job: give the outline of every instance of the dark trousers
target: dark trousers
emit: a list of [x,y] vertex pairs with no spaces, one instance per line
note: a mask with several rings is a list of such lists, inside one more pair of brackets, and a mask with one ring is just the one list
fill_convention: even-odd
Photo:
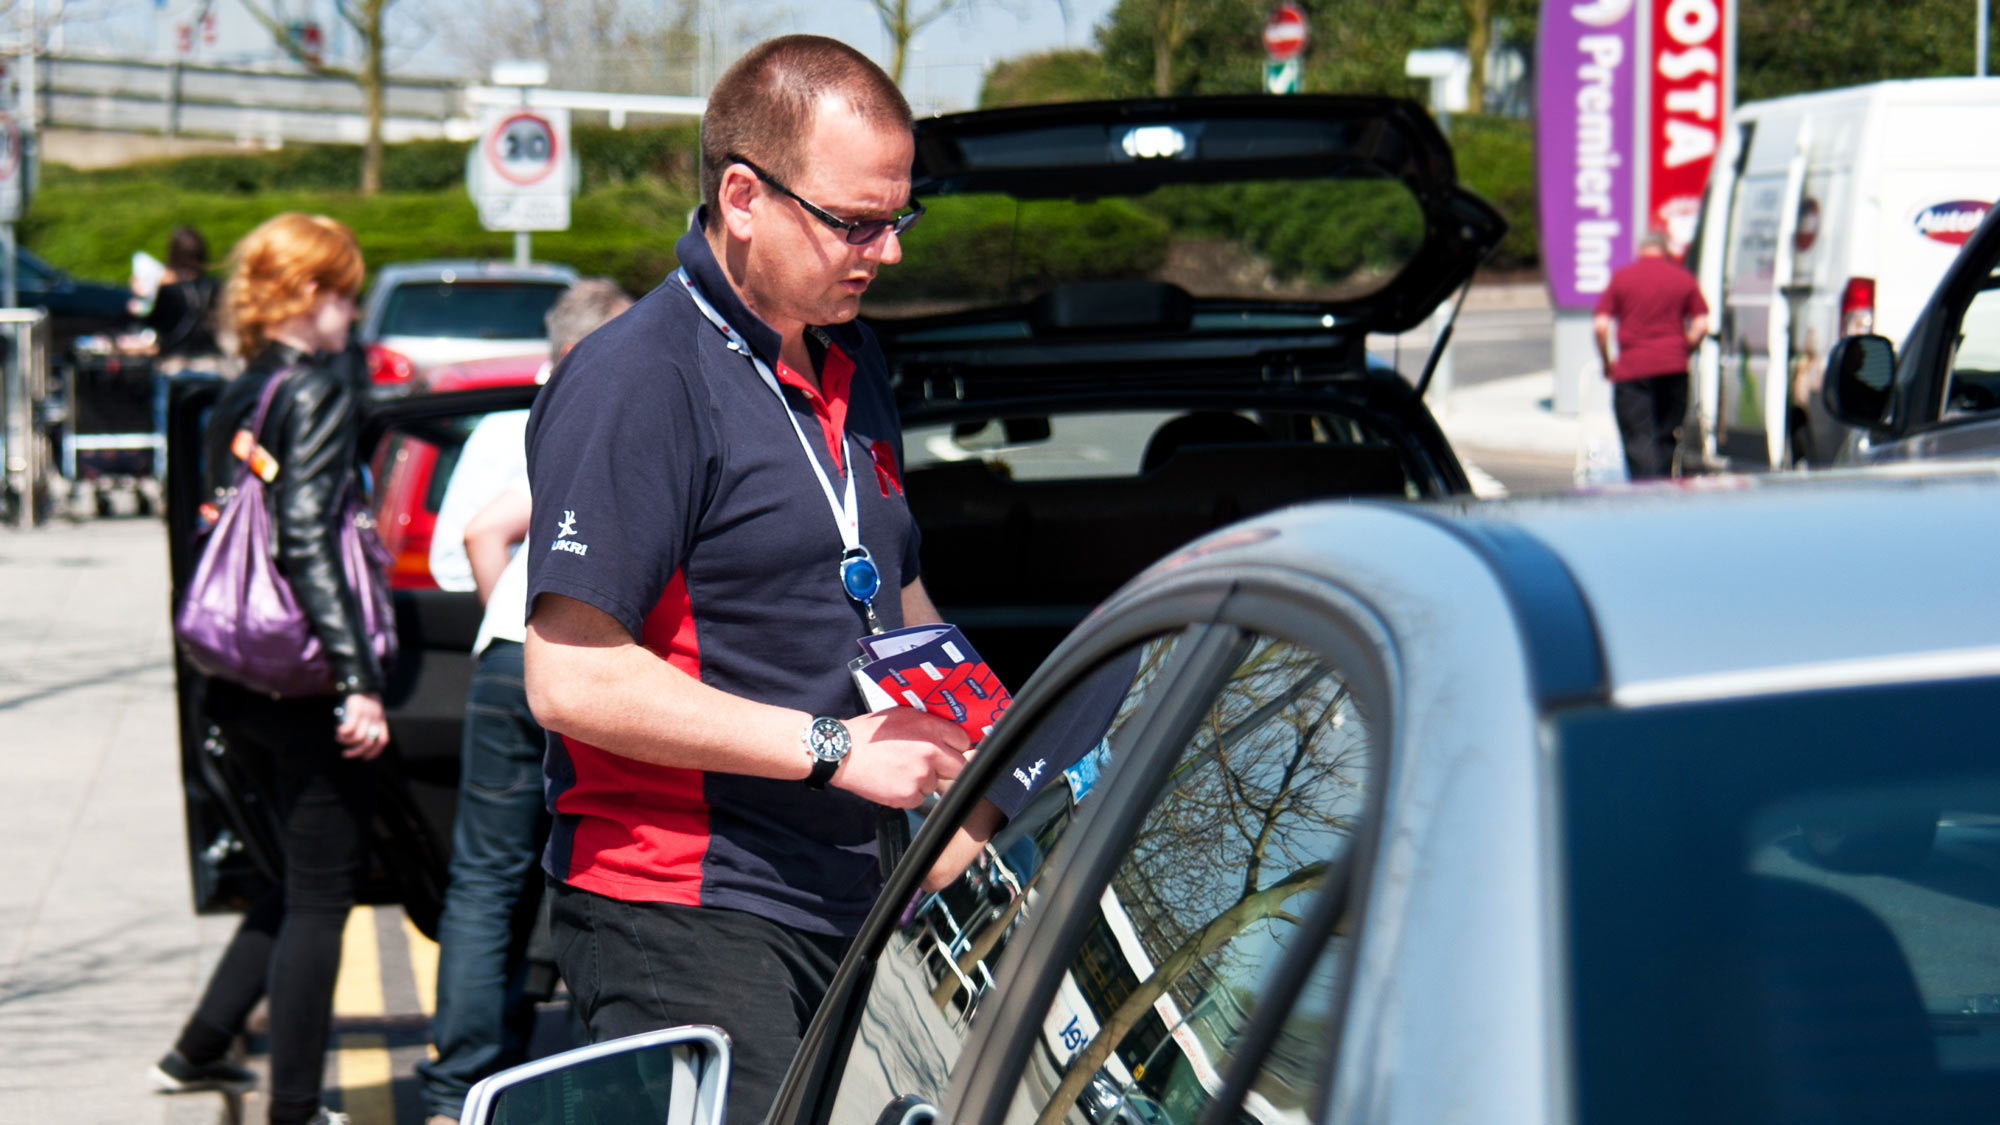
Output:
[[661,903],[621,901],[552,881],[547,892],[554,896],[551,919],[558,966],[594,1042],[687,1023],[720,1025],[732,1038],[732,1070],[727,1097],[727,1125],[761,1125],[846,947],[846,939],[805,933],[744,912]]
[[1630,478],[1635,480],[1665,478],[1672,475],[1678,430],[1682,424],[1687,404],[1688,377],[1684,371],[1616,382],[1613,386],[1613,404],[1622,440]]
[[268,794],[277,817],[283,882],[248,911],[175,1047],[192,1062],[212,1061],[223,1054],[261,995],[268,995],[271,1084],[270,1122],[281,1125],[307,1121],[318,1109],[343,932],[366,856],[366,832],[373,811],[366,766],[341,757],[335,737],[334,697],[275,700],[220,682],[211,684],[209,706],[231,754],[241,755],[251,771],[268,778]]
[[524,688],[522,644],[495,640],[479,656],[469,693],[461,745],[461,768],[448,887],[438,928],[439,958],[436,1005],[431,1031],[438,1057],[417,1062],[429,1113],[458,1117],[470,1084],[524,1060],[535,1017],[534,1001],[524,993],[527,945],[539,896],[524,894],[531,884],[541,890],[537,861],[550,827],[541,785],[545,735],[529,710]]

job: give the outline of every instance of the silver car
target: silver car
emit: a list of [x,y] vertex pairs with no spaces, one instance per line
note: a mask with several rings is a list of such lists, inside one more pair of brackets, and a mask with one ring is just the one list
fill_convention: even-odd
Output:
[[401,262],[381,267],[366,298],[360,319],[358,338],[367,351],[371,379],[378,384],[415,385],[433,368],[445,364],[502,357],[548,354],[544,314],[579,276],[571,266],[547,263],[515,264],[470,259]]
[[[2000,1098],[2000,610],[2000,464],[1901,474],[1829,473],[1506,502],[1331,502],[1287,509],[1212,534],[1156,565],[1093,613],[1048,660],[918,834],[836,977],[768,1120],[776,1125],[1300,1125],[1307,1122],[1836,1122],[1989,1119]],[[475,1087],[464,1119],[721,1122],[729,1067],[727,1040],[712,1029],[679,1029],[541,1060]]]

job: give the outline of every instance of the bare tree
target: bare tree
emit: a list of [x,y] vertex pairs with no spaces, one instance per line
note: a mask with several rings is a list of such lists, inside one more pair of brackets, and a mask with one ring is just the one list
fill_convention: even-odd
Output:
[[1098,1031],[1070,1060],[1037,1125],[1058,1125],[1116,1049],[1163,997],[1171,995],[1182,1012],[1194,1011],[1227,977],[1237,937],[1257,926],[1296,922],[1292,900],[1321,886],[1354,827],[1367,766],[1367,727],[1345,685],[1311,654],[1288,645],[1265,642],[1244,661],[1210,712],[1175,775],[1172,794],[1150,813],[1112,885],[1154,965],[1102,1020]]
[[[892,51],[889,75],[900,86],[904,81],[909,45],[918,34],[944,16],[953,12],[968,10],[985,0],[867,0],[890,38]],[[1066,24],[1069,17],[1068,0],[1055,0]],[[1012,6],[1003,0],[1002,6]]]
[[240,0],[246,12],[272,35],[274,41],[287,55],[311,73],[354,82],[363,93],[366,128],[359,190],[366,196],[380,191],[383,141],[382,131],[386,100],[386,55],[385,12],[396,0],[335,0],[336,13],[357,33],[363,49],[360,63],[352,68],[327,63],[295,38],[289,28],[260,0]]

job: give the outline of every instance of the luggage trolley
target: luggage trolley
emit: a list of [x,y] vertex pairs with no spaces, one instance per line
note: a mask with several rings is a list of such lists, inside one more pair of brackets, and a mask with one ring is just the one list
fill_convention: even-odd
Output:
[[165,462],[162,383],[151,355],[119,350],[110,337],[79,338],[66,366],[66,408],[62,431],[62,469],[77,501],[92,500],[98,515],[111,515],[113,493],[135,493],[139,512],[151,515],[157,508]]

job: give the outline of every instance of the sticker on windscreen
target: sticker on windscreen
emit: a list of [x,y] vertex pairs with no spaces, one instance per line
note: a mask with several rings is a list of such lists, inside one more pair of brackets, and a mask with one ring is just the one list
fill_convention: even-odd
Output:
[[1913,220],[1916,232],[1936,242],[1954,246],[1962,246],[1982,220],[1990,207],[1988,202],[1976,200],[1960,200],[1934,204],[1919,210]]

